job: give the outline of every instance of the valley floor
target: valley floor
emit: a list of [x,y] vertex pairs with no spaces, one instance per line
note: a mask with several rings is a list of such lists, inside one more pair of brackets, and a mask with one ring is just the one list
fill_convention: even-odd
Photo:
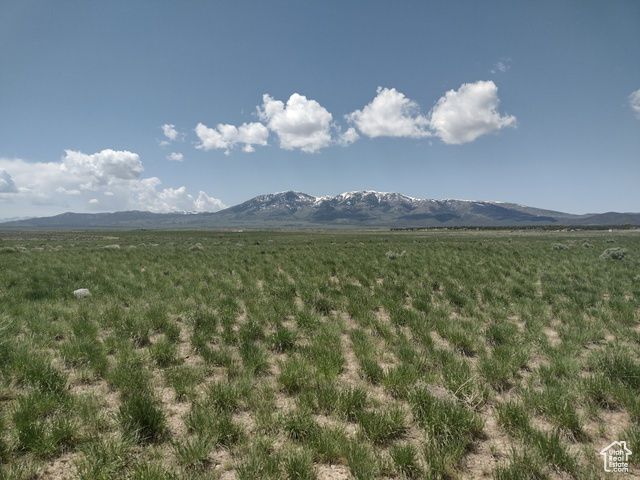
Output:
[[[517,232],[437,231],[360,232],[234,231],[2,232],[0,241],[0,479],[112,479],[307,479],[432,478],[559,479],[640,478],[640,231]],[[602,450],[619,441],[632,453],[623,459],[629,473],[605,473]],[[82,299],[73,292],[84,287],[91,293]]]

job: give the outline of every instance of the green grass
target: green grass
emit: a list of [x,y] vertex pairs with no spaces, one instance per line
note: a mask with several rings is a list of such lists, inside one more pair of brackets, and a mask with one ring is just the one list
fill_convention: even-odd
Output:
[[390,455],[399,473],[408,479],[419,478],[424,474],[419,462],[419,454],[417,448],[413,445],[408,443],[406,444],[395,444],[390,450]]
[[[213,479],[227,474],[243,479],[317,478],[329,465],[348,470],[354,478],[461,478],[468,458],[488,450],[494,455],[482,475],[498,478],[598,478],[601,459],[596,453],[613,439],[626,440],[633,452],[640,451],[640,236],[635,232],[455,231],[390,232],[162,231],[91,232],[0,232],[0,478],[40,478],[72,457],[74,479]],[[600,259],[613,240],[625,254]],[[78,288],[89,288],[92,296],[80,300],[71,293]],[[617,420],[615,431],[606,420],[612,414]]]
[[493,476],[494,480],[544,480],[550,477],[543,469],[544,463],[540,458],[526,450],[518,451],[512,450],[511,456],[507,464],[498,466]]
[[315,480],[317,477],[317,472],[313,464],[313,454],[310,450],[304,449],[290,451],[283,457],[283,468],[286,478],[293,480]]
[[405,416],[405,412],[395,404],[383,409],[361,412],[357,418],[361,436],[375,445],[388,445],[390,441],[400,438],[406,433],[407,428]]
[[196,436],[195,438],[185,440],[185,441],[173,443],[172,447],[178,464],[187,470],[205,470],[209,463],[209,455],[214,446],[213,442],[207,437]]
[[159,442],[165,437],[166,431],[166,415],[156,398],[148,392],[143,391],[132,393],[125,398],[119,407],[118,418],[124,430],[135,437],[142,443],[153,442]]

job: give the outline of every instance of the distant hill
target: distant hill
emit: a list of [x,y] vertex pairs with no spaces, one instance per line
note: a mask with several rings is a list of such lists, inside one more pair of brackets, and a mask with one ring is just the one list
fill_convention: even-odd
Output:
[[361,191],[349,192],[334,196],[315,197],[304,193],[289,191],[258,196],[238,205],[216,212],[195,213],[181,212],[160,214],[140,211],[86,214],[82,213],[65,213],[61,215],[0,223],[0,228],[7,229],[128,229],[137,228],[160,229],[189,228],[349,228],[472,227],[491,227],[564,225],[569,226],[640,225],[640,213],[615,213],[577,215],[525,206],[511,203],[447,199],[439,200],[413,198],[397,193],[385,193],[373,191]]

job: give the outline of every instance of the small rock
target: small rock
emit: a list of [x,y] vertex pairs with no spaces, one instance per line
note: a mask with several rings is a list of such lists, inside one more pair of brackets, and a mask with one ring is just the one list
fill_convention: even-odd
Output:
[[85,288],[81,288],[83,289],[78,289],[73,292],[76,297],[80,298],[84,298],[90,296],[91,296],[91,294],[89,290]]

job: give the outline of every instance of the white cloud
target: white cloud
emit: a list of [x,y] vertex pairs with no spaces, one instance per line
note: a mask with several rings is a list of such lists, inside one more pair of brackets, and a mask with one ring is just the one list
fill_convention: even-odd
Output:
[[200,191],[198,197],[194,202],[197,211],[208,211],[212,212],[221,210],[227,208],[227,207],[221,200],[214,198],[208,196],[204,191]]
[[636,117],[640,118],[640,89],[635,91],[629,95],[629,101],[632,108],[636,113]]
[[0,169],[0,193],[14,193],[18,191],[18,190],[10,174],[4,169]]
[[361,110],[357,110],[346,116],[347,120],[355,125],[361,133],[371,138],[384,136],[389,137],[409,137],[416,138],[432,136],[432,134],[427,128],[429,124],[429,120],[419,113],[418,105],[393,88],[386,88],[378,87],[376,97]]
[[269,134],[268,130],[262,123],[244,123],[239,127],[227,124],[219,124],[216,129],[210,128],[200,122],[196,127],[195,131],[201,143],[197,144],[196,148],[202,149],[206,151],[213,149],[225,149],[228,154],[230,149],[238,145],[244,145],[242,150],[246,152],[251,152],[255,151],[254,145],[266,146]]
[[447,144],[460,144],[470,142],[482,135],[496,132],[505,127],[514,127],[516,123],[516,117],[507,115],[501,116],[496,110],[500,102],[497,95],[497,86],[491,81],[479,81],[475,83],[463,84],[457,91],[451,90],[441,97],[432,109],[429,126],[435,133],[439,137]]
[[208,196],[201,190],[197,199],[188,194],[184,186],[176,189],[170,188],[159,191],[157,188],[162,182],[156,177],[152,177],[144,180],[135,185],[135,194],[137,198],[137,203],[146,210],[158,213],[176,211],[217,211],[227,207],[219,200]]
[[162,125],[163,134],[171,141],[173,141],[177,140],[179,136],[179,132],[175,129],[175,125],[171,124],[166,124]]
[[[491,133],[507,126],[515,126],[515,116],[502,116],[496,112],[499,102],[496,85],[491,81],[480,81],[472,84],[463,84],[458,91],[451,90],[440,99],[428,115],[422,115],[418,104],[393,88],[378,87],[375,98],[361,109],[344,116],[350,127],[342,134],[340,125],[334,123],[332,114],[317,102],[297,93],[292,94],[286,103],[264,93],[262,105],[256,108],[258,118],[262,123],[244,123],[239,127],[228,124],[219,124],[213,129],[199,122],[194,130],[200,141],[195,147],[203,150],[222,149],[228,155],[232,149],[238,146],[245,152],[254,152],[256,145],[267,146],[270,130],[278,136],[280,147],[287,150],[297,149],[311,153],[332,145],[348,146],[358,140],[361,134],[368,137],[424,138],[438,136],[447,144],[457,144],[469,142],[484,134]],[[498,71],[506,71],[509,67],[507,59],[496,64]]]
[[188,194],[185,187],[161,189],[157,188],[162,182],[157,178],[141,178],[144,170],[138,154],[126,151],[105,150],[90,155],[68,149],[60,161],[31,163],[20,159],[0,159],[0,202],[11,203],[13,212],[17,215],[33,215],[33,211],[39,216],[53,215],[65,211],[85,212],[87,208],[104,211],[147,210],[158,212],[166,212],[180,210],[214,210],[222,208],[222,202],[203,193],[197,198]]
[[184,157],[182,153],[177,153],[173,152],[165,158],[169,159],[167,160],[182,162],[184,159]]
[[81,191],[76,189],[74,190],[69,190],[61,186],[55,189],[55,192],[58,193],[68,195],[81,195],[82,193]]
[[72,178],[81,178],[86,181],[81,185],[85,189],[95,189],[97,186],[106,185],[118,180],[127,180],[137,178],[142,174],[143,170],[142,164],[137,154],[126,151],[116,151],[107,149],[100,152],[90,155],[70,150],[65,150],[66,156],[62,159],[61,170],[66,173]]
[[508,71],[510,68],[510,59],[504,59],[496,63],[491,71],[492,74],[500,73],[504,73]]
[[357,141],[360,137],[355,128],[351,127],[345,132],[340,134],[338,140],[338,144],[343,146],[347,146]]
[[309,100],[304,96],[294,92],[285,105],[282,101],[276,100],[267,94],[263,95],[263,105],[257,108],[259,118],[266,123],[268,128],[277,134],[281,147],[287,150],[292,150],[298,148],[305,152],[313,153],[332,144],[331,131],[332,115],[315,100]]

